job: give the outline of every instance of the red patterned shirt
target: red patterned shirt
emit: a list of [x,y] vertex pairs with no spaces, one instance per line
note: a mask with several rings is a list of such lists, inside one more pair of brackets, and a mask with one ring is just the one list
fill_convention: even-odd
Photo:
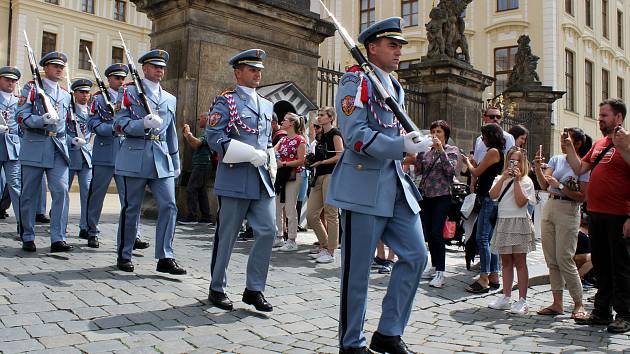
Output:
[[[280,140],[278,148],[278,152],[281,161],[285,162],[294,161],[298,159],[298,147],[303,144],[306,145],[306,140],[304,136],[298,134],[293,137],[284,137]],[[303,166],[296,167],[296,172],[298,173],[302,171],[303,167]]]

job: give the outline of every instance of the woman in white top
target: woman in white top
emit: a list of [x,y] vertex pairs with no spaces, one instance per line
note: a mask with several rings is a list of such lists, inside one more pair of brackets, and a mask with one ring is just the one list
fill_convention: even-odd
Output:
[[[563,145],[562,150],[563,154],[553,156],[549,161],[548,166],[543,173],[542,166],[543,159],[542,152],[538,152],[535,161],[535,170],[537,178],[542,190],[549,190],[549,199],[545,204],[541,220],[541,238],[543,251],[549,271],[550,282],[553,298],[553,302],[550,306],[542,308],[537,313],[541,315],[558,315],[563,313],[563,291],[565,284],[574,302],[572,318],[577,319],[588,317],[583,305],[583,298],[582,286],[577,268],[573,258],[576,250],[580,220],[580,204],[586,200],[586,193],[590,172],[577,177],[566,161],[565,149]],[[565,130],[570,136],[576,151],[583,156],[591,149],[592,139],[579,128],[570,128]]]
[[[535,250],[535,240],[534,229],[528,211],[528,204],[535,202],[535,192],[533,182],[527,175],[529,166],[524,149],[514,146],[506,153],[503,171],[501,175],[496,177],[489,194],[492,199],[501,199],[498,204],[498,215],[491,243],[491,252],[500,255],[503,272],[503,295],[489,304],[489,308],[500,309],[510,309],[513,314],[527,314],[528,306],[526,301],[528,282],[528,270],[526,260],[526,254]],[[519,300],[511,305],[511,294],[515,267],[518,279]]]

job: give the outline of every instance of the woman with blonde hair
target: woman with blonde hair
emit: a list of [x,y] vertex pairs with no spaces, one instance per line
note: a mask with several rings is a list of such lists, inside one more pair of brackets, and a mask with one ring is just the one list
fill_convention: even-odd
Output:
[[[309,225],[315,233],[319,242],[319,249],[312,256],[319,263],[329,263],[334,261],[334,253],[337,248],[339,240],[339,216],[337,208],[325,203],[329,180],[333,170],[343,151],[344,147],[340,131],[333,126],[336,116],[334,107],[324,107],[319,110],[317,117],[317,124],[320,128],[320,135],[310,166],[314,171],[314,185],[312,185],[307,205],[307,220]],[[320,216],[323,210],[327,228],[322,222]]]
[[[296,206],[302,180],[302,178],[298,178],[305,162],[306,148],[306,138],[303,136],[305,128],[304,118],[294,113],[287,113],[284,118],[281,124],[281,128],[288,134],[280,140],[274,148],[276,152],[277,165],[278,169],[274,186],[276,191],[276,213],[277,237],[274,243],[274,247],[280,247],[280,251],[296,251],[298,248],[296,243],[298,224],[298,218]],[[288,218],[288,240],[284,241],[283,235],[285,218]]]
[[[528,204],[535,202],[535,193],[533,181],[528,176],[529,166],[524,149],[514,146],[508,150],[505,156],[505,160],[502,174],[496,178],[492,187],[489,192],[490,199],[498,200],[497,218],[491,243],[491,252],[499,254],[503,271],[503,295],[493,301],[488,305],[490,308],[504,310],[508,309],[515,314],[526,314],[528,310],[528,305],[526,300],[528,283],[528,270],[526,260],[526,254],[535,250],[535,239],[534,228],[528,213]],[[511,295],[514,277],[514,268],[516,268],[518,282],[519,300],[511,305]]]

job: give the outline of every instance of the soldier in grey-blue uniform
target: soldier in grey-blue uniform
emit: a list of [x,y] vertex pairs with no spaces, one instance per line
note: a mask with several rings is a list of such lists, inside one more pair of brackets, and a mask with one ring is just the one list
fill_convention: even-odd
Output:
[[[339,334],[340,348],[342,353],[369,353],[363,330],[365,317],[370,269],[377,242],[381,240],[393,250],[399,259],[393,267],[387,291],[382,304],[382,313],[378,328],[372,337],[370,348],[374,352],[410,353],[401,337],[408,320],[419,281],[427,260],[427,254],[419,214],[420,195],[413,182],[402,170],[401,161],[406,154],[416,154],[429,148],[430,140],[415,131],[401,137],[401,127],[394,115],[377,96],[365,73],[356,65],[341,78],[336,100],[338,123],[346,144],[344,151],[332,174],[326,203],[336,206],[342,210],[342,278]],[[407,43],[402,34],[399,18],[390,18],[374,24],[360,34],[359,41],[364,44],[370,61],[383,85],[400,106],[404,106],[404,89],[390,73],[397,68],[403,44]]]
[[20,234],[24,251],[36,252],[34,228],[35,215],[40,203],[39,198],[43,173],[46,174],[52,200],[50,230],[51,244],[51,252],[69,252],[73,247],[67,244],[65,227],[68,215],[66,200],[68,196],[68,177],[69,157],[66,139],[66,119],[70,110],[70,94],[59,85],[67,60],[66,54],[58,52],[50,52],[41,58],[39,65],[43,67],[45,75],[42,79],[43,90],[54,108],[52,112],[46,112],[41,99],[35,89],[34,83],[30,82],[23,87],[22,96],[27,98],[15,114],[23,132],[19,159],[22,171],[22,189],[20,197]]
[[[87,124],[89,116],[87,103],[90,97],[90,92],[93,84],[91,80],[85,79],[77,79],[71,85],[71,91],[74,92],[75,114],[76,123],[71,121],[70,115],[67,120],[67,133],[66,137],[69,150],[70,159],[68,188],[71,188],[75,175],[78,176],[80,199],[80,221],[79,226],[80,230],[79,237],[87,233],[87,207],[88,191],[92,177],[92,155],[91,146],[89,143],[91,134]],[[77,126],[80,130],[80,133],[77,132]],[[69,198],[66,207],[68,209]],[[93,246],[89,242],[87,246]]]
[[[124,138],[124,134],[113,132],[114,115],[105,102],[104,95],[108,94],[110,102],[115,105],[118,99],[118,93],[128,74],[128,67],[121,63],[115,63],[106,68],[104,74],[107,78],[109,86],[106,92],[95,92],[90,112],[91,116],[88,122],[89,129],[95,133],[92,154],[92,162],[93,172],[87,200],[87,232],[85,237],[88,241],[88,246],[95,248],[99,247],[98,237],[100,233],[98,226],[106,194],[113,177],[116,184],[119,200],[122,208],[124,197],[123,178],[114,174],[116,157]],[[137,219],[137,233],[133,249],[145,249],[149,247],[149,243],[140,239],[139,219]]]
[[225,293],[227,282],[226,270],[242,221],[246,218],[252,227],[255,235],[247,266],[246,285],[242,300],[247,304],[254,305],[258,311],[272,311],[272,305],[267,302],[263,294],[265,287],[272,247],[276,232],[275,221],[275,195],[270,171],[275,171],[275,164],[270,166],[269,161],[275,163],[275,154],[269,152],[272,147],[271,141],[273,106],[271,102],[255,93],[261,79],[261,71],[266,54],[262,49],[252,49],[240,53],[229,60],[229,64],[233,67],[237,85],[234,89],[225,92],[215,98],[210,114],[206,134],[207,140],[213,150],[219,154],[219,160],[214,187],[219,201],[218,221],[214,238],[210,272],[211,276],[209,295],[210,302],[223,310],[233,310],[233,304]]
[[4,172],[5,182],[2,188],[8,188],[9,195],[18,224],[19,224],[19,211],[20,181],[20,165],[18,160],[20,149],[20,139],[18,133],[18,125],[15,114],[18,107],[18,103],[19,99],[13,93],[17,83],[21,76],[20,72],[16,67],[7,66],[0,68],[0,167]]
[[150,187],[158,208],[158,217],[156,229],[155,257],[158,261],[156,271],[173,274],[186,274],[186,270],[180,267],[175,260],[172,246],[176,223],[177,211],[174,180],[180,173],[180,163],[176,130],[176,98],[161,87],[160,82],[164,75],[169,55],[166,51],[157,49],[148,52],[139,58],[145,76],[141,81],[153,113],[147,111],[144,107],[135,85],[125,85],[119,91],[117,105],[121,106],[114,123],[114,131],[118,134],[124,134],[125,138],[116,159],[115,174],[122,176],[123,182],[124,198],[120,216],[118,235],[118,256],[117,265],[120,270],[131,272],[134,268],[131,258],[137,232],[137,224],[146,186]]

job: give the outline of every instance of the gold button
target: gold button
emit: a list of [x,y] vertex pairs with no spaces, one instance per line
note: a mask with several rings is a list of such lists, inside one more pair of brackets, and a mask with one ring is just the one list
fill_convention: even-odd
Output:
[[229,167],[232,168],[233,166],[233,164],[229,164]]
[[101,146],[105,145],[101,142],[100,145]]
[[361,164],[357,164],[356,167],[357,170],[361,170],[363,169],[363,165]]
[[128,147],[128,150],[131,150],[131,147]]

